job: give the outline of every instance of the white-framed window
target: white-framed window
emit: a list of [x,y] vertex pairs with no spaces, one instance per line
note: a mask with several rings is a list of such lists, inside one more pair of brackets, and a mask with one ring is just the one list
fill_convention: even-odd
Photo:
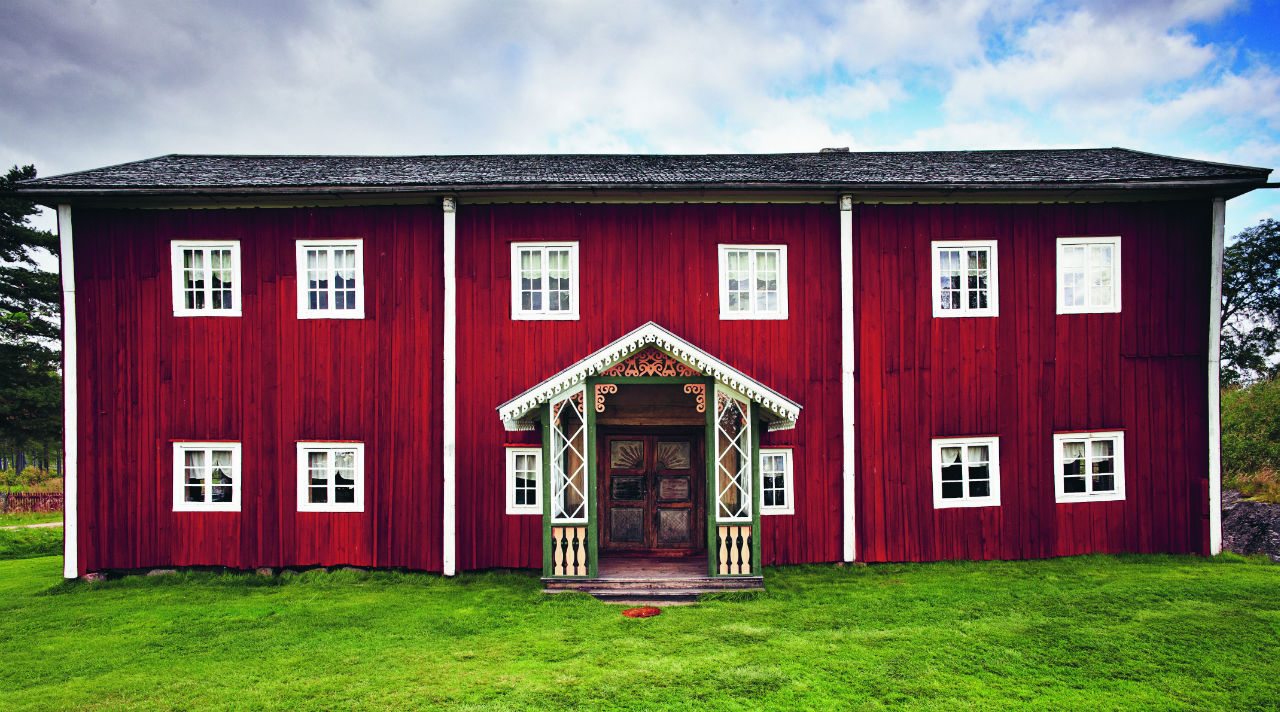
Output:
[[323,240],[300,240],[296,241],[298,319],[340,318],[364,319],[363,239],[327,239]]
[[541,483],[542,468],[541,447],[511,447],[506,450],[507,514],[542,514]]
[[791,449],[761,448],[760,454],[762,485],[762,515],[785,514],[794,514],[793,458]]
[[512,244],[512,320],[575,320],[579,318],[579,298],[580,288],[578,262],[578,242],[526,242]]
[[325,512],[364,512],[365,469],[364,464],[364,444],[348,442],[297,442],[298,493],[297,498],[298,511]]
[[1121,256],[1121,238],[1117,236],[1104,237],[1061,237],[1057,239],[1057,271],[1056,289],[1057,314],[1119,312],[1121,308],[1120,260]]
[[1120,431],[1096,431],[1079,433],[1055,433],[1053,437],[1055,458],[1055,489],[1057,502],[1106,501],[1123,500],[1125,496],[1124,475],[1124,433]]
[[173,511],[222,511],[239,512],[241,508],[241,442],[206,442],[184,441],[173,443]]
[[242,315],[241,292],[240,243],[236,240],[186,240],[171,242],[171,275],[174,316],[225,316],[238,317]]
[[933,317],[998,317],[999,296],[998,285],[998,253],[996,240],[931,241]]
[[958,437],[954,438],[936,438],[932,440],[932,450],[934,501],[935,508],[1000,506],[999,437]]
[[723,245],[718,245],[718,269],[720,316],[721,320],[740,319],[788,319],[787,245]]

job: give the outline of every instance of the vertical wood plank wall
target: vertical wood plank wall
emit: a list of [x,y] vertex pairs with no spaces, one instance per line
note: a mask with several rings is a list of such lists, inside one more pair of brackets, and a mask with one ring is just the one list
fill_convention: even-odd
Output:
[[[348,564],[441,569],[439,428],[441,220],[438,206],[407,207],[226,210],[75,210],[79,340],[81,344],[81,571],[161,565],[224,565],[233,567]],[[361,320],[297,320],[295,239],[363,237],[367,319]],[[173,317],[170,277],[170,241],[176,238],[241,240],[243,317]],[[240,440],[243,444],[242,508],[240,513],[172,512],[172,440]],[[365,441],[367,487],[364,513],[297,513],[295,441],[328,439]]]
[[[840,327],[838,222],[834,206],[687,204],[639,205],[469,205],[463,202],[458,213],[459,342],[458,549],[459,567],[541,566],[542,546],[540,517],[504,515],[503,442],[541,442],[539,433],[505,433],[494,408],[647,321],[653,320],[804,406],[797,430],[764,435],[762,445],[795,445],[797,514],[762,518],[763,551],[768,563],[838,560],[841,554]],[[511,242],[578,241],[582,288],[580,321],[511,321]],[[790,300],[788,320],[722,321],[718,317],[717,244],[788,244]]]
[[[859,206],[855,217],[858,369],[858,557],[866,561],[1025,558],[1096,552],[1203,552],[1207,550],[1207,501],[1206,380],[1209,202],[1096,205],[947,206]],[[950,238],[998,239],[1000,307],[998,318],[932,318],[930,241]],[[1052,436],[1054,431],[1125,429],[1125,501],[1055,504]],[[1055,315],[1057,236],[1122,236],[1122,312],[1113,314]],[[1002,506],[934,510],[932,502],[930,438],[965,435],[1000,435]]]
[[[346,564],[441,569],[440,407],[441,221],[439,205],[420,206],[227,210],[75,210],[80,345],[81,571],[166,565],[280,566]],[[1206,354],[1209,204],[1204,202],[1109,205],[855,206],[858,559],[869,561],[1036,557],[1114,551],[1203,552],[1207,546]],[[541,442],[540,432],[504,432],[495,407],[648,320],[657,322],[804,406],[797,430],[762,434],[761,445],[794,447],[796,514],[761,518],[764,564],[833,561],[841,559],[841,421],[838,210],[835,205],[539,204],[471,205],[462,201],[457,215],[458,337],[458,568],[542,566],[541,517],[505,514],[504,444]],[[363,320],[297,320],[294,239],[364,238],[367,317]],[[171,239],[240,239],[244,317],[173,317],[168,257]],[[1000,317],[932,319],[928,242],[954,236],[999,240]],[[510,242],[579,241],[581,321],[511,321]],[[781,322],[719,320],[717,244],[788,244],[790,318]],[[1125,429],[1127,500],[1107,503],[1054,504],[1052,434],[1059,430]],[[1122,313],[1055,316],[1055,237],[1071,235],[1122,236]],[[244,470],[241,513],[173,513],[171,440],[241,440]],[[313,439],[363,440],[367,446],[365,513],[297,513],[295,441]],[[933,510],[929,439],[978,434],[1001,436],[1002,507]]]

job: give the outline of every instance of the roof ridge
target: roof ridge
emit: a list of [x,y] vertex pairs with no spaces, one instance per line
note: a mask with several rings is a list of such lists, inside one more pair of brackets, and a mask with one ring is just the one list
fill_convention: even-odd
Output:
[[1217,166],[1225,168],[1229,168],[1242,169],[1248,171],[1262,172],[1269,175],[1272,171],[1271,169],[1243,164],[1239,164],[1184,157],[1158,153],[1122,147],[1113,147],[1113,149],[1130,153],[1155,157],[1187,163],[1193,163]]

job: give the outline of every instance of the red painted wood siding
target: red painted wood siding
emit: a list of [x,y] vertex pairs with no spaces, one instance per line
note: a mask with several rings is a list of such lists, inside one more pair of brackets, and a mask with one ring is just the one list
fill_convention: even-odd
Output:
[[[81,571],[163,565],[224,565],[234,567],[349,564],[441,569],[441,495],[439,386],[441,377],[441,223],[439,206],[406,207],[164,211],[75,209],[74,214],[79,343]],[[297,320],[294,240],[308,238],[363,238],[367,318],[363,320]],[[170,277],[170,241],[174,239],[239,239],[241,244],[244,317],[173,317]],[[243,442],[242,509],[239,513],[172,512],[172,440],[237,440]],[[296,511],[296,440],[332,440],[366,442],[366,505],[364,513],[300,513]]]
[[[459,403],[458,412],[458,546],[460,567],[541,566],[541,517],[505,515],[503,445],[519,435],[538,443],[538,434],[505,433],[495,407],[651,319],[804,406],[796,431],[764,434],[762,444],[795,444],[796,515],[762,517],[763,556],[766,564],[832,560],[840,558],[841,483],[838,246],[838,215],[832,206],[726,205],[463,205],[458,212]],[[511,243],[520,241],[578,241],[582,289],[580,321],[511,321]],[[720,321],[716,250],[718,244],[788,244],[789,320]]]
[[[1024,558],[1096,552],[1203,552],[1207,550],[1207,419],[1206,376],[1209,204],[1205,202],[1112,205],[938,206],[859,206],[855,217],[858,380],[857,424],[859,558],[869,561]],[[932,318],[930,241],[949,238],[998,239],[1000,316],[996,318]],[[1122,312],[1116,314],[1055,315],[1056,237],[1121,235]],[[1054,431],[1124,429],[1126,500],[1117,502],[1055,504],[1053,436]],[[933,509],[930,439],[964,435],[1000,435],[1001,507]]]
[[[441,213],[434,205],[405,207],[168,211],[75,210],[80,340],[82,571],[162,565],[371,565],[440,570]],[[858,206],[855,219],[858,379],[858,556],[869,561],[1033,557],[1099,551],[1205,551],[1207,544],[1206,346],[1209,207],[1204,202],[1097,206]],[[833,205],[469,205],[458,211],[458,567],[541,566],[541,517],[505,515],[504,443],[539,443],[539,434],[504,432],[495,407],[646,321],[653,320],[803,405],[797,430],[763,434],[762,445],[794,446],[796,515],[761,518],[765,563],[832,561],[841,556],[841,424],[838,213]],[[367,317],[361,321],[296,319],[295,239],[364,238]],[[243,318],[173,317],[168,265],[172,239],[239,239],[243,264]],[[931,315],[929,241],[955,236],[999,240],[1000,317],[934,320]],[[581,270],[581,321],[511,321],[510,242],[578,241]],[[722,321],[718,318],[717,245],[788,244],[789,320]],[[1054,504],[1052,436],[1054,431],[1125,428],[1127,500],[1113,503]],[[1055,238],[1062,235],[1121,235],[1123,310],[1120,314],[1055,316]],[[1002,507],[933,510],[929,439],[975,433],[1001,436]],[[242,513],[172,513],[172,440],[238,440],[243,443]],[[360,440],[366,443],[366,511],[361,514],[296,512],[296,440]]]

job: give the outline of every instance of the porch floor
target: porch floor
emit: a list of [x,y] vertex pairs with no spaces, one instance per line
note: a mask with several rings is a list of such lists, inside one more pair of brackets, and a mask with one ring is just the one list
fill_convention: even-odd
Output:
[[670,602],[693,601],[705,593],[739,590],[763,590],[763,580],[761,576],[727,577],[710,577],[707,571],[708,562],[705,556],[681,558],[653,557],[619,557],[601,556],[598,561],[597,578],[544,578],[544,593],[558,593],[573,591],[588,593],[599,599],[614,602]]

